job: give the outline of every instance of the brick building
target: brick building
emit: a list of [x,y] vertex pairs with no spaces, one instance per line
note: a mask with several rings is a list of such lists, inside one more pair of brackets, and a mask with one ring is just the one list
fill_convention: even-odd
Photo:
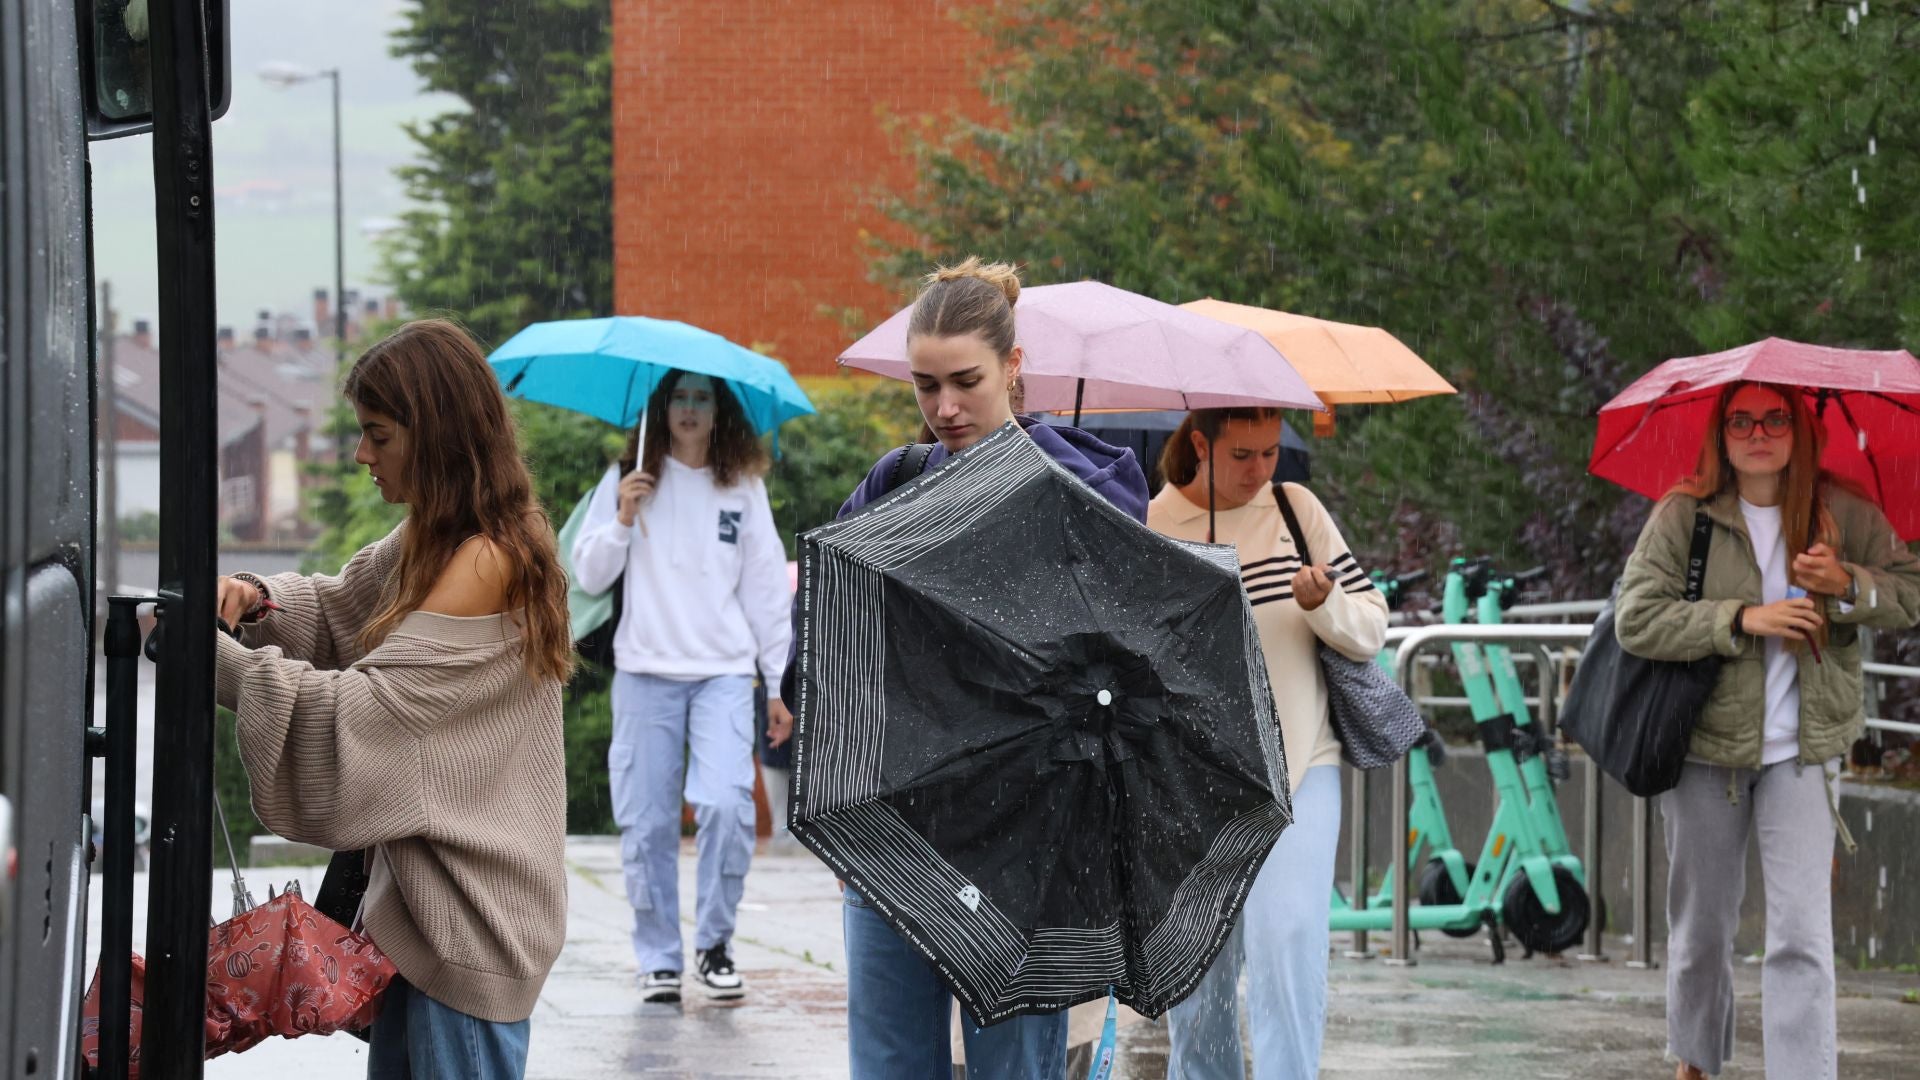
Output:
[[914,118],[983,108],[974,62],[981,42],[954,16],[976,0],[613,0],[615,302],[617,313],[681,319],[743,343],[768,342],[798,375],[830,374],[848,335],[824,308],[861,308],[872,323],[891,313],[898,298],[867,279],[870,256],[861,233],[886,228],[871,200],[876,187],[905,184],[912,172],[886,133],[886,117]]

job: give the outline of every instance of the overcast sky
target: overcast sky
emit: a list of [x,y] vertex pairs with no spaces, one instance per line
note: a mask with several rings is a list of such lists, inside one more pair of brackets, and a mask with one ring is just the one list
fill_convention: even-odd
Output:
[[[324,4],[289,3],[284,0],[231,0],[233,89],[231,110],[213,126],[219,323],[246,336],[260,308],[310,317],[314,288],[331,288],[334,278],[330,84],[324,79],[283,89],[265,83],[257,73],[270,62],[341,70],[347,289],[374,284],[377,269],[369,227],[398,216],[408,205],[393,168],[415,157],[402,125],[458,108],[458,98],[424,93],[408,62],[389,56],[389,40],[407,0],[329,0]],[[157,309],[151,139],[143,136],[91,144],[97,280],[110,283],[123,330]]]

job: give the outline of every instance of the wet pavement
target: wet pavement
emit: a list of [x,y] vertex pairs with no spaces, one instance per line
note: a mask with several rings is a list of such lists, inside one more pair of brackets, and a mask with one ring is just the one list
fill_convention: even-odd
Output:
[[[535,1015],[528,1075],[537,1080],[594,1080],[615,1077],[690,1078],[829,1078],[846,1076],[844,977],[839,901],[831,874],[804,852],[757,857],[740,914],[734,957],[751,990],[742,1002],[713,1002],[692,987],[682,1006],[643,1005],[634,981],[616,840],[576,837],[569,842],[570,906],[568,941]],[[1484,940],[1457,941],[1429,934],[1416,966],[1398,968],[1377,960],[1334,959],[1322,1076],[1334,1080],[1552,1078],[1619,1080],[1672,1076],[1662,1062],[1664,972],[1628,969],[1625,944],[1613,941],[1614,962],[1597,964],[1510,955],[1506,965],[1493,966]],[[1841,1075],[1849,1080],[1903,1080],[1920,1074],[1920,1006],[1902,999],[1920,988],[1920,975],[1841,972]],[[364,1045],[344,1036],[270,1043],[208,1064],[209,1078],[289,1074],[314,1080],[365,1076]],[[1760,1078],[1760,965],[1748,962],[1737,971],[1739,1050],[1726,1078]],[[1166,1067],[1165,1026],[1131,1017],[1121,1032],[1118,1077],[1162,1078]],[[299,875],[312,896],[318,870],[250,870],[255,893],[264,898],[266,885]],[[1080,1009],[1072,1024],[1076,1043],[1096,1035],[1101,1007]],[[690,847],[682,857],[683,915],[692,912]],[[226,907],[227,885],[216,883],[216,908]],[[144,906],[144,874],[139,877],[136,904]]]

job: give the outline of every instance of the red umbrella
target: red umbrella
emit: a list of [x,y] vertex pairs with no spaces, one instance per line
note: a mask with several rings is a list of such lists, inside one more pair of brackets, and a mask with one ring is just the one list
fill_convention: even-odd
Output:
[[1904,350],[1876,351],[1840,349],[1771,338],[1715,354],[1667,360],[1636,381],[1602,408],[1589,472],[1654,499],[1661,496],[1693,472],[1715,400],[1726,385],[1748,380],[1800,391],[1827,434],[1821,466],[1857,485],[1877,502],[1903,540],[1920,539],[1920,361]]
[[[393,965],[368,939],[318,912],[294,888],[211,929],[209,936],[205,1022],[205,1057],[243,1051],[276,1034],[285,1037],[359,1030],[369,1025],[377,1014],[381,995],[397,974]],[[83,1004],[82,1053],[97,1068],[100,1000],[98,975]],[[133,956],[132,1077],[139,1076],[144,964],[138,955]]]

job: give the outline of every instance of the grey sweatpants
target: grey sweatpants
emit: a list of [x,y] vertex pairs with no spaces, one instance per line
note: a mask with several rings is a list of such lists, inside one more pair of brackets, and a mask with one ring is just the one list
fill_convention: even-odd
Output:
[[1734,1042],[1733,950],[1743,895],[1749,834],[1758,834],[1766,902],[1762,1005],[1764,1063],[1767,1075],[1805,1080],[1831,1080],[1837,1071],[1835,982],[1831,904],[1834,831],[1822,768],[1785,762],[1752,771],[1688,762],[1676,788],[1659,797],[1670,864],[1667,903],[1669,930],[1667,986],[1668,1055],[1717,1076],[1732,1055]]

